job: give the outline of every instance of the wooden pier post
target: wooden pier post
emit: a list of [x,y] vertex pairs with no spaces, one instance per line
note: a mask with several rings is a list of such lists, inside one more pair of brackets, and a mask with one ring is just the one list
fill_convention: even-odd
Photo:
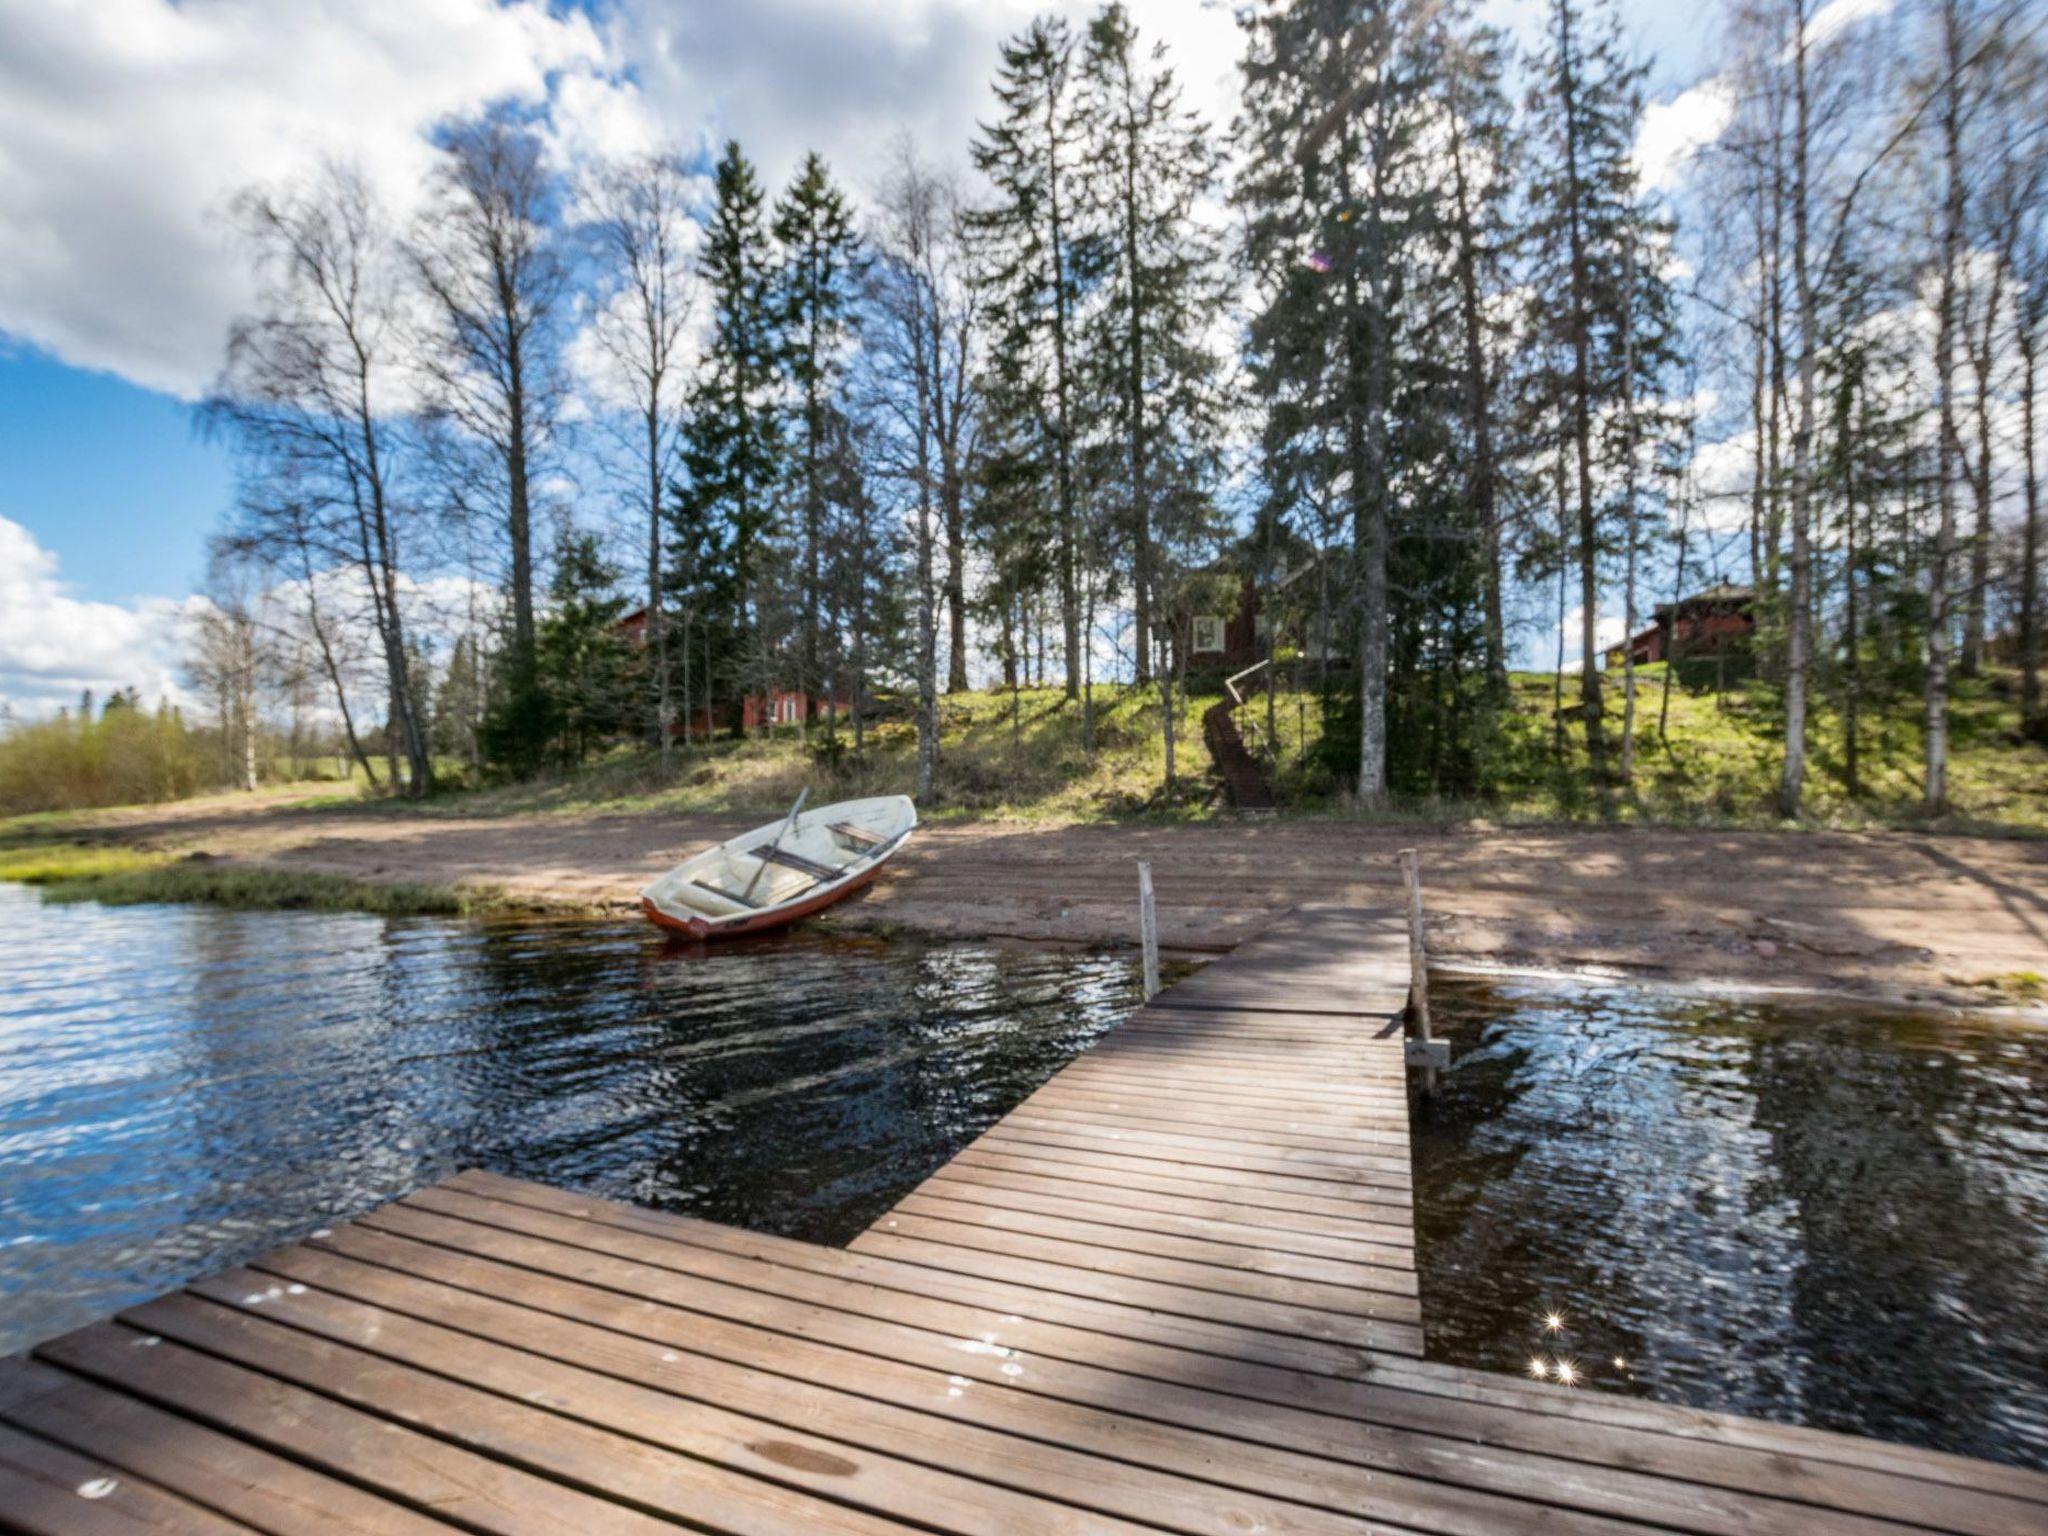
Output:
[[1408,1061],[1422,1066],[1424,1094],[1433,1093],[1438,1065],[1448,1065],[1448,1046],[1433,1042],[1429,1004],[1426,950],[1418,855],[1414,848],[1402,850],[1399,856],[1405,884],[1411,970],[1409,1008],[1414,1037],[1407,1050]]
[[1144,999],[1148,1004],[1160,990],[1159,975],[1157,919],[1150,865],[1148,861],[1139,861],[1140,915],[1143,968]]

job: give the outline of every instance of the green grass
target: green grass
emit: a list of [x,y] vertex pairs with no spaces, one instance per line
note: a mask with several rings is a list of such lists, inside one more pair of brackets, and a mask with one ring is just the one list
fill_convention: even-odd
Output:
[[[1265,699],[1257,696],[1237,713],[1249,745],[1269,759],[1286,814],[1398,822],[1607,822],[1718,826],[1779,825],[1775,802],[1782,747],[1779,702],[1767,684],[1751,681],[1721,692],[1673,685],[1667,734],[1658,730],[1665,668],[1639,668],[1636,770],[1631,784],[1594,782],[1580,725],[1569,722],[1558,755],[1549,673],[1518,673],[1511,678],[1511,708],[1499,723],[1488,791],[1460,801],[1427,797],[1364,810],[1316,759],[1322,719],[1314,697],[1284,691],[1275,698],[1276,745],[1265,741]],[[1215,692],[1177,701],[1177,791],[1166,795],[1158,689],[1098,686],[1094,751],[1084,745],[1081,707],[1055,688],[1023,690],[1013,723],[1011,695],[998,690],[949,695],[941,700],[941,761],[934,794],[919,804],[925,819],[992,819],[1054,824],[1081,821],[1202,819],[1222,810],[1199,723]],[[1958,682],[1951,710],[1951,809],[1933,820],[1921,810],[1919,704],[1910,693],[1864,711],[1859,794],[1845,788],[1841,720],[1825,696],[1816,702],[1810,729],[1805,823],[1844,828],[1900,826],[2006,835],[2048,835],[2048,748],[2020,742],[2012,677],[1992,674]],[[913,790],[915,734],[906,711],[870,727],[864,760],[827,759],[816,728],[807,744],[794,729],[678,749],[667,776],[644,749],[622,748],[580,769],[514,785],[437,795],[424,807],[435,814],[494,815],[621,812],[775,814],[807,788],[813,802]],[[1620,731],[1620,678],[1610,676],[1606,692],[1611,757]]]
[[123,846],[69,842],[10,841],[22,831],[16,822],[7,824],[10,842],[0,846],[0,879],[41,886],[130,875],[154,869],[170,857],[157,851]]
[[[1097,685],[1092,753],[1085,739],[1082,704],[1055,688],[1021,690],[1014,702],[1007,690],[950,694],[940,700],[941,758],[934,794],[919,806],[926,819],[973,818],[1057,823],[1124,818],[1185,819],[1208,815],[1214,798],[1199,717],[1214,696],[1176,702],[1177,792],[1164,792],[1163,710],[1156,689]],[[861,760],[852,757],[850,729],[840,723],[838,753],[826,747],[823,724],[813,726],[807,742],[793,726],[735,741],[728,737],[676,747],[667,777],[650,751],[621,748],[582,768],[513,785],[436,795],[423,808],[435,814],[496,815],[627,811],[774,815],[807,789],[813,802],[915,790],[915,728],[909,717],[893,714],[869,725]]]
[[[1401,818],[1519,822],[1596,821],[1694,825],[1777,825],[1776,799],[1783,749],[1781,703],[1769,685],[1752,681],[1717,692],[1672,685],[1667,732],[1658,731],[1666,668],[1656,664],[1638,669],[1636,766],[1632,783],[1595,783],[1577,716],[1568,719],[1559,756],[1551,673],[1512,674],[1512,706],[1500,722],[1492,793],[1468,802],[1415,802],[1380,814]],[[1811,825],[1847,828],[1900,826],[2006,835],[2048,835],[2048,749],[2021,741],[2013,678],[1996,673],[1957,682],[1950,715],[1950,810],[1931,820],[1922,809],[1922,738],[1918,698],[1902,695],[1883,707],[1866,705],[1861,726],[1858,794],[1847,789],[1843,721],[1826,697],[1817,700],[1810,721],[1804,820]],[[1313,761],[1321,724],[1315,700],[1283,693],[1275,702],[1279,741],[1277,784],[1283,802],[1302,812],[1331,814],[1345,811],[1344,791]],[[1620,677],[1609,676],[1604,696],[1610,759],[1618,757],[1622,702]],[[1263,739],[1265,707],[1261,698],[1240,711],[1248,739]],[[1575,679],[1567,679],[1566,707],[1575,705]]]
[[[1407,799],[1364,810],[1316,759],[1322,720],[1315,698],[1285,691],[1274,700],[1278,743],[1266,743],[1263,697],[1238,712],[1249,744],[1271,754],[1284,815],[1438,824],[1596,822],[1715,826],[1776,826],[1775,796],[1782,748],[1779,701],[1766,684],[1671,689],[1668,734],[1657,730],[1665,668],[1640,668],[1636,770],[1632,784],[1594,782],[1578,722],[1568,723],[1559,755],[1549,673],[1517,673],[1488,763],[1488,791],[1465,800]],[[1201,693],[1177,702],[1177,790],[1166,794],[1158,689],[1098,686],[1092,751],[1084,738],[1082,706],[1055,688],[949,694],[939,704],[943,749],[934,793],[919,804],[926,820],[977,819],[1040,823],[1203,820],[1224,810],[1201,734],[1201,715],[1218,695]],[[832,751],[824,727],[678,746],[666,773],[645,748],[621,746],[582,767],[507,786],[443,790],[419,805],[345,792],[292,803],[332,814],[471,816],[728,813],[766,820],[807,789],[812,803],[915,789],[915,734],[905,699],[889,699],[856,761],[843,723]],[[1851,828],[1908,827],[2027,836],[2048,836],[2048,747],[2020,742],[2013,676],[1994,673],[1957,683],[1951,718],[1951,811],[1932,821],[1921,812],[1919,704],[1909,692],[1865,711],[1860,794],[1846,791],[1840,716],[1823,690],[1812,717],[1805,825]],[[170,855],[99,846],[120,833],[83,812],[0,820],[0,878],[63,880],[72,874],[205,890],[245,878],[224,870],[205,877],[172,865]],[[1609,741],[1619,738],[1620,679],[1607,678]],[[433,892],[420,911],[471,898]],[[324,904],[330,894],[308,891],[298,905]],[[86,846],[53,849],[66,836]]]
[[478,914],[504,909],[503,899],[491,891],[452,887],[377,883],[315,872],[239,866],[198,859],[182,859],[147,867],[56,880],[42,885],[43,898],[55,902],[93,901],[104,904],[195,903],[239,909],[350,911],[389,915]]
[[33,885],[47,901],[60,902],[94,901],[111,905],[192,902],[232,908],[370,912],[389,915],[478,914],[507,909],[504,896],[487,888],[387,884],[310,871],[246,866],[148,848],[77,842],[25,841],[18,820],[6,825],[0,848],[0,879]]

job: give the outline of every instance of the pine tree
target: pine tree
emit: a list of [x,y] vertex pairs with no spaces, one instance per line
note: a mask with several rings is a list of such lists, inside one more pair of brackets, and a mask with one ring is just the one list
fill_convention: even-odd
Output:
[[789,420],[789,476],[794,500],[801,513],[798,556],[799,660],[809,717],[823,670],[819,614],[827,578],[821,564],[827,545],[828,498],[834,448],[846,444],[841,396],[845,357],[853,329],[861,246],[848,205],[819,154],[809,154],[776,207],[773,230],[783,253],[777,286],[777,319],[785,338],[785,362],[793,397]]
[[[716,168],[714,206],[701,253],[701,274],[711,303],[711,332],[691,394],[680,454],[683,478],[670,512],[675,525],[678,597],[716,593],[718,604],[697,616],[716,638],[716,663],[740,689],[768,683],[771,604],[766,590],[781,465],[780,377],[784,334],[776,311],[773,254],[763,222],[763,196],[755,170],[736,142],[729,142]],[[716,561],[714,580],[701,577],[694,567]],[[744,716],[735,711],[735,731]]]
[[1064,20],[1043,16],[1003,46],[995,89],[1003,116],[983,128],[972,149],[975,163],[994,185],[995,201],[974,219],[983,255],[991,332],[989,392],[993,451],[1012,461],[1011,482],[1035,479],[1052,519],[1068,698],[1080,697],[1082,644],[1079,582],[1081,488],[1077,482],[1077,323],[1081,278],[1076,242],[1081,146],[1074,101],[1073,40]]

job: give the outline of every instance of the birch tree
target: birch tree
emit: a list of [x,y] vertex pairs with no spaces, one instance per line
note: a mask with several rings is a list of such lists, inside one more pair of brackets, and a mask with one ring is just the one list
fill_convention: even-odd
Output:
[[585,190],[601,285],[591,334],[627,392],[633,473],[629,503],[645,530],[645,640],[653,696],[648,729],[665,771],[669,765],[675,719],[665,578],[664,501],[667,484],[675,472],[689,328],[694,318],[696,226],[691,216],[695,197],[694,183],[676,154],[660,153],[599,167]]
[[[238,496],[231,542],[306,582],[310,593],[329,571],[348,572],[361,596],[382,662],[396,758],[403,758],[405,793],[424,796],[432,781],[426,727],[415,711],[412,652],[403,603],[403,565],[418,519],[417,504],[402,487],[409,441],[398,383],[405,355],[399,248],[383,211],[360,172],[332,163],[297,188],[243,193],[235,208],[260,279],[258,309],[232,325],[222,370],[203,409],[202,421],[229,437],[238,461]],[[331,647],[323,644],[329,678],[347,720],[345,687]]]
[[449,510],[497,529],[504,543],[509,629],[497,732],[504,755],[517,766],[530,766],[541,745],[525,717],[540,706],[535,661],[535,494],[554,435],[562,398],[559,325],[567,278],[556,241],[558,189],[537,136],[497,116],[461,126],[450,134],[411,242],[413,264],[432,322],[416,354],[428,393],[428,415],[443,428],[440,491]]

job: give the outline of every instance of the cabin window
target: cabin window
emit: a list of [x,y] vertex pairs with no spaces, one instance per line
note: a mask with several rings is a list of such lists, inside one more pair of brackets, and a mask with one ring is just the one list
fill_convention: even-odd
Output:
[[1193,618],[1193,649],[1196,654],[1219,653],[1223,650],[1224,619],[1219,615],[1201,615]]

